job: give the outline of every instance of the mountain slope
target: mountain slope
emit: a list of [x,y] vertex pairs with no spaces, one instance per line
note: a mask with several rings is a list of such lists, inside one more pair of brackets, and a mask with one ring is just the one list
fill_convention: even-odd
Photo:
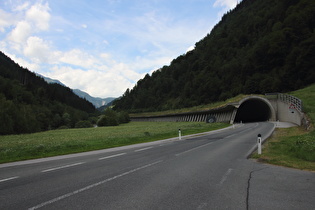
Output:
[[95,113],[95,108],[90,102],[75,95],[71,89],[58,84],[49,84],[35,74],[26,69],[21,67],[0,51],[0,134],[10,134],[27,133],[57,128],[61,126],[66,127],[74,127],[77,122],[81,120],[87,120],[89,113]]
[[169,66],[165,66],[140,80],[132,90],[126,90],[125,94],[114,103],[117,110],[127,110],[134,112],[164,110],[199,105],[226,99],[242,93],[247,94],[263,94],[267,92],[286,92],[302,88],[315,82],[315,67],[314,63],[315,51],[315,1],[303,0],[243,0],[236,8],[223,16],[221,20],[206,37],[197,43],[194,50],[173,60]]
[[110,97],[106,98],[94,97],[91,96],[87,93],[78,89],[73,89],[73,92],[80,97],[85,99],[92,103],[96,108],[98,108],[100,107],[108,104],[116,98]]

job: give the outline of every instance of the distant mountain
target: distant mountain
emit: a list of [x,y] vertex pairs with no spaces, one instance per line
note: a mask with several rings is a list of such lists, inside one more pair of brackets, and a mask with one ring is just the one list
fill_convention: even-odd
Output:
[[[90,102],[97,108],[104,106],[113,101],[116,98],[110,97],[106,98],[94,97],[91,96],[87,93],[79,89],[72,89],[75,94],[84,99],[85,99]],[[54,83],[59,84],[63,86],[67,86],[58,80],[52,79],[48,77],[42,76],[44,75],[36,74],[41,77],[48,83]]]
[[36,75],[43,78],[46,82],[50,84],[54,83],[59,84],[66,87],[67,86],[58,80],[52,79],[44,76],[40,74],[36,73]]
[[108,108],[108,107],[112,107],[114,102],[115,102],[116,98],[111,98],[114,99],[110,102],[104,105],[97,108],[98,111],[102,112]]
[[84,98],[89,101],[97,108],[101,107],[102,106],[106,105],[115,99],[116,98],[110,97],[106,98],[94,97],[91,96],[87,93],[78,89],[73,89],[73,92],[77,95],[82,98]]
[[242,0],[235,8],[223,16],[221,20],[206,37],[196,43],[194,49],[174,59],[169,66],[164,66],[155,71],[151,75],[147,74],[143,79],[139,80],[132,90],[127,89],[122,97],[114,101],[114,109],[132,112],[138,112],[164,110],[195,106],[225,100],[239,94],[264,94],[270,92],[288,92],[303,88],[315,82],[315,0]]

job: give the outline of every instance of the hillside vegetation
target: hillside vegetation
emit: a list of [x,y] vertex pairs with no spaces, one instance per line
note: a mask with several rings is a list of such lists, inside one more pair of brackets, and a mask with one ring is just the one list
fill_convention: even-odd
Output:
[[48,84],[40,77],[26,69],[21,67],[0,51],[0,135],[9,134],[13,134],[28,133],[48,130],[63,127],[68,128],[75,127],[76,123],[83,121],[88,119],[90,114],[95,113],[95,108],[91,103],[86,100],[81,98],[73,93],[71,89],[58,84]]
[[314,63],[315,51],[315,1],[305,0],[242,0],[236,8],[224,15],[221,20],[205,38],[196,43],[195,49],[173,60],[169,66],[165,66],[139,80],[133,89],[127,89],[123,96],[114,102],[116,110],[127,110],[131,112],[143,112],[175,109],[200,105],[224,100],[240,94],[262,94],[270,92],[289,92],[305,87],[315,82],[315,67]]

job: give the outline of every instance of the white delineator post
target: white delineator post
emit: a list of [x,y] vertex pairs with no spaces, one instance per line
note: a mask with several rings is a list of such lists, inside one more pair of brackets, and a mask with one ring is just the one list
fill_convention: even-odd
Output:
[[257,138],[258,148],[258,154],[260,155],[262,153],[261,142],[261,134],[258,134],[258,140]]
[[181,140],[181,130],[179,128],[179,140]]

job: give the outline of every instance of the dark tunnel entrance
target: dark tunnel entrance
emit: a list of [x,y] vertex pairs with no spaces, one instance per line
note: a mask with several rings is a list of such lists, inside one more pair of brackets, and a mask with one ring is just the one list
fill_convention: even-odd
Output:
[[256,122],[265,121],[269,120],[271,116],[271,112],[270,108],[267,103],[262,100],[258,99],[248,99],[240,105],[237,111],[234,122]]

